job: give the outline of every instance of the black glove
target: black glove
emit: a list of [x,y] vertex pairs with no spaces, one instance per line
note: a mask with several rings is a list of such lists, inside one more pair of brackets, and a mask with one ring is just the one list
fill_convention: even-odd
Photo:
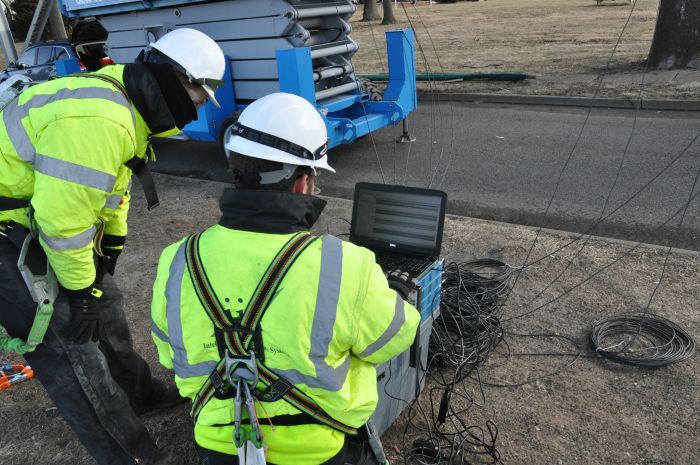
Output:
[[114,275],[117,260],[123,249],[125,241],[125,237],[119,236],[106,235],[102,238],[101,245],[101,249],[103,256],[98,256],[96,274],[97,276],[96,281],[101,282],[102,278],[105,274]]
[[69,305],[71,312],[71,318],[66,330],[68,340],[72,341],[78,344],[83,344],[89,340],[97,341],[99,336],[99,298],[102,292],[90,286],[80,290],[72,290],[62,289],[69,301]]
[[407,272],[402,272],[399,270],[395,270],[388,273],[387,278],[389,287],[397,292],[404,300],[408,300],[408,296],[415,287],[415,283]]

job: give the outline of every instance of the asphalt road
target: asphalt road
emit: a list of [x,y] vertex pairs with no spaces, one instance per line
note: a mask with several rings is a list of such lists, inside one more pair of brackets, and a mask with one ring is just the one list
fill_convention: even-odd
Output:
[[[386,128],[351,145],[331,150],[331,163],[339,174],[323,173],[317,182],[324,195],[351,198],[354,184],[359,181],[380,182],[439,188],[449,193],[448,213],[526,225],[577,232],[700,250],[700,197],[687,204],[700,167],[700,131],[700,113],[643,111],[628,110],[593,109],[587,118],[588,109],[458,103],[424,102],[410,121],[411,131],[417,139],[413,144],[397,144],[393,141],[401,134],[401,126]],[[226,165],[214,144],[165,140],[157,143],[158,160],[153,170],[173,174],[227,181]],[[700,192],[700,180],[695,186],[694,196]]]

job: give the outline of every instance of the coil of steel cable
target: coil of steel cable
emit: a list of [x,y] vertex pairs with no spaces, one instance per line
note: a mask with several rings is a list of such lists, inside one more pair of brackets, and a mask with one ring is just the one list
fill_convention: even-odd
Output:
[[593,349],[602,356],[615,362],[648,367],[660,367],[679,362],[688,358],[694,353],[695,345],[693,339],[679,326],[673,322],[660,316],[649,313],[626,314],[597,321],[593,324],[590,334],[590,342]]

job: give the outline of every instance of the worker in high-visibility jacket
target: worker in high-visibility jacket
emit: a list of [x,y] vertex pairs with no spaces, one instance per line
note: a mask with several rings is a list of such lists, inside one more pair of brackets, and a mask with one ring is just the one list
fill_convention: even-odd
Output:
[[[307,234],[327,203],[313,194],[316,169],[334,170],[328,165],[326,127],[316,108],[299,96],[275,92],[252,103],[241,114],[226,145],[236,188],[225,190],[220,202],[223,215],[219,223],[197,236],[172,244],[161,254],[152,303],[152,333],[162,365],[175,370],[175,381],[182,395],[192,398],[196,447],[203,464],[265,463],[305,465],[328,464],[379,464],[363,434],[353,434],[367,423],[378,402],[375,366],[391,359],[412,345],[420,318],[418,312],[403,299],[409,288],[405,280],[393,287],[405,291],[403,296],[392,289],[370,251],[329,235],[313,238]],[[299,391],[271,399],[264,382],[249,381],[264,372],[263,367],[240,361],[250,356],[280,377],[275,387],[292,386]],[[294,241],[302,241],[305,247],[283,271],[283,278],[273,286],[274,267]],[[256,308],[257,295],[272,296],[256,328],[245,326],[246,307]],[[252,350],[233,355],[227,343],[234,333],[241,337],[252,333]],[[215,329],[210,306],[220,304],[224,330]],[[246,399],[254,402],[255,412],[243,411]],[[223,372],[213,370],[223,358]],[[259,429],[251,417],[259,417]],[[223,385],[215,380],[228,379]]]
[[176,390],[152,378],[148,365],[134,350],[123,310],[122,297],[111,275],[126,238],[131,173],[143,174],[149,204],[157,199],[144,167],[151,136],[175,134],[197,116],[197,109],[209,98],[215,105],[214,91],[222,78],[226,64],[221,48],[210,38],[195,29],[175,29],[148,46],[134,64],[108,66],[93,74],[70,76],[31,86],[7,105],[0,116],[0,323],[13,338],[28,338],[37,306],[17,266],[20,249],[28,234],[34,236],[44,253],[43,270],[47,260],[61,288],[44,341],[25,357],[66,421],[99,464],[175,463],[158,450],[137,414],[152,409],[171,405],[180,399]]

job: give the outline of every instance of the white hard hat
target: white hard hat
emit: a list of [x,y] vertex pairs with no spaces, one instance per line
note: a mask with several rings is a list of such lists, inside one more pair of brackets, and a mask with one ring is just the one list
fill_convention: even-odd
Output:
[[[336,173],[328,163],[328,138],[324,120],[317,110],[310,102],[296,95],[278,92],[264,96],[246,107],[233,127],[230,138],[225,142],[226,151],[283,164],[288,178],[293,172],[295,166],[306,166],[313,169],[320,168]],[[267,176],[261,175],[263,184],[280,181]]]
[[197,30],[188,28],[182,28],[170,31],[155,42],[150,44],[147,49],[144,61],[159,61],[149,59],[149,50],[155,50],[167,58],[187,76],[191,82],[202,86],[215,106],[221,108],[215,97],[215,90],[223,84],[223,78],[226,62],[223,52],[216,42],[205,34]]

